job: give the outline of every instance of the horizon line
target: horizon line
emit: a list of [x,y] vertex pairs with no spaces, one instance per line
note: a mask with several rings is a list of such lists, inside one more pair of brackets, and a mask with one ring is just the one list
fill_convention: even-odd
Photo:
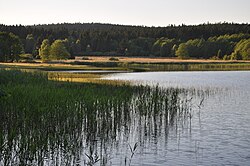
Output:
[[144,27],[150,27],[148,28],[157,27],[163,27],[161,28],[173,26],[175,27],[182,26],[197,26],[201,25],[218,24],[234,24],[249,25],[249,23],[247,22],[229,22],[225,21],[215,22],[210,22],[208,21],[206,22],[195,24],[187,24],[183,23],[179,24],[169,24],[165,26],[160,26],[154,25],[148,26],[150,25],[141,25],[123,24],[111,23],[93,22],[63,22],[53,23],[49,23],[33,24],[34,25],[28,24],[8,24],[0,23],[0,25],[13,26],[27,26],[25,27],[32,26],[51,25],[55,25],[70,24],[97,24],[110,25],[123,26],[127,26]]

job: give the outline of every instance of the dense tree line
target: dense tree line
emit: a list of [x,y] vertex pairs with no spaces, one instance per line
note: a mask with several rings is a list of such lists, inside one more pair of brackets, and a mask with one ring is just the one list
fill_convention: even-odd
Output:
[[[191,39],[184,43],[181,43],[176,51],[176,56],[183,58],[202,58],[206,59],[211,58],[217,59],[232,60],[248,60],[250,57],[250,39],[250,34],[235,34],[231,35],[224,35],[216,37],[211,37],[206,40],[202,38],[203,39]],[[248,56],[245,54],[249,54]]]
[[5,61],[5,62],[18,60],[18,55],[20,55],[23,51],[23,47],[21,42],[18,36],[14,35],[13,33],[1,32],[0,33],[0,61]]
[[[30,54],[34,57],[42,57],[39,51],[44,43],[43,44],[44,39],[50,47],[57,40],[65,45],[67,57],[71,54],[71,58],[77,55],[115,55],[138,56],[150,56],[173,57],[178,56],[182,58],[204,58],[247,59],[248,55],[248,42],[250,31],[250,24],[219,23],[215,24],[204,24],[192,26],[188,26],[184,25],[178,26],[171,25],[167,27],[156,27],[130,26],[106,24],[82,24],[78,23],[72,24],[66,23],[62,24],[38,25],[30,26],[15,25],[15,26],[0,25],[0,32],[17,36],[21,43],[23,53]],[[3,53],[1,43],[0,55],[7,54],[7,52]],[[54,56],[48,55],[47,59]],[[58,57],[53,58],[58,60]],[[2,55],[2,61],[4,59]]]

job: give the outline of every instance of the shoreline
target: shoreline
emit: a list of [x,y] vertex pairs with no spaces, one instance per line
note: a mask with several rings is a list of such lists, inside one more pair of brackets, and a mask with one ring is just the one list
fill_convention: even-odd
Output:
[[89,56],[87,57],[82,57],[85,59],[78,60],[80,59],[61,60],[46,62],[44,63],[39,60],[29,61],[25,62],[3,63],[0,62],[0,68],[28,69],[38,70],[45,71],[55,71],[80,70],[93,71],[97,70],[104,71],[121,71],[136,72],[159,71],[235,71],[250,70],[250,61],[245,61],[241,60],[239,61],[209,60],[201,59],[188,59],[166,58],[158,57],[156,58],[152,57],[148,58],[144,57],[100,57]]

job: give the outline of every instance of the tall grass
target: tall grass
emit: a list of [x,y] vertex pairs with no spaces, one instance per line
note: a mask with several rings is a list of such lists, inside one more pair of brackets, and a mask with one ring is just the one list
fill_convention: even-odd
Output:
[[177,63],[133,63],[121,64],[124,68],[133,69],[131,70],[138,71],[223,71],[242,70],[250,70],[250,63],[242,62],[244,63],[236,62],[228,62],[220,63],[218,62],[214,63],[210,62],[206,63],[179,62],[175,62]]
[[115,62],[115,61],[111,62],[107,61],[109,62],[73,62],[70,64],[77,65],[88,65],[93,67],[110,68],[122,70],[143,71],[221,71],[242,70],[250,70],[250,63],[248,62],[196,62],[158,62],[154,63],[150,62],[146,63],[147,62],[118,62],[120,61]]
[[184,89],[177,89],[171,88],[165,89],[157,87],[153,88],[140,86],[118,85],[85,84],[50,81],[46,74],[36,73],[28,73],[10,70],[0,70],[0,165],[70,165],[85,164],[92,165],[98,163],[101,165],[107,164],[113,149],[118,148],[117,142],[123,141],[128,142],[128,137],[137,129],[139,146],[143,146],[145,140],[153,135],[156,139],[164,129],[165,131],[173,126],[177,120],[184,119],[189,115],[191,107],[190,100],[186,100],[190,94],[195,94],[195,92],[190,93]]

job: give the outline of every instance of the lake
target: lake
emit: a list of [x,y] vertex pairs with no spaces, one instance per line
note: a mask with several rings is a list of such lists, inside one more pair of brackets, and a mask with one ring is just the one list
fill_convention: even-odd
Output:
[[[250,165],[250,71],[233,71],[221,72],[152,72],[111,74],[102,79],[119,80],[124,80],[132,82],[132,84],[138,84],[163,87],[164,88],[174,87],[188,89],[191,91],[196,91],[196,93],[189,93],[185,98],[192,100],[189,106],[191,110],[189,118],[184,119],[176,119],[173,125],[163,125],[157,128],[153,127],[155,131],[150,134],[140,131],[148,128],[144,126],[134,126],[134,130],[126,136],[129,137],[130,142],[144,142],[137,149],[132,160],[131,165]],[[126,156],[126,146],[124,149],[115,153],[110,163],[116,165],[120,165],[122,157]],[[155,126],[159,123],[160,119],[156,119]],[[138,121],[136,117],[131,121]]]
[[116,165],[137,166],[141,165],[150,166],[181,165],[250,165],[250,72],[246,71],[206,72],[152,72],[130,73],[116,73],[103,75],[101,79],[112,80],[123,80],[131,82],[134,86],[126,84],[113,84],[109,85],[103,84],[61,82],[48,80],[48,75],[41,73],[31,73],[12,70],[0,70],[0,165]]

